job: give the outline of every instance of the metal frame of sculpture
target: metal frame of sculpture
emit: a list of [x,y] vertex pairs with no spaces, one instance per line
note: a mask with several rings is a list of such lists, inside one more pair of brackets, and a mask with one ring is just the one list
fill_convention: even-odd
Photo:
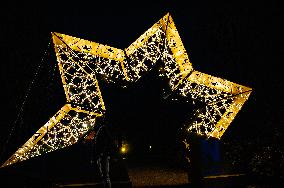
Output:
[[220,139],[241,108],[244,103],[248,98],[253,89],[219,78],[194,70],[186,52],[172,18],[168,13],[143,34],[127,48],[123,50],[59,33],[52,32],[53,41],[67,102],[59,111],[5,162],[2,167],[16,163],[49,152],[69,146],[77,142],[89,130],[96,125],[96,119],[104,115],[106,109],[100,89],[96,75],[102,76],[107,83],[113,83],[117,84],[135,82],[146,72],[152,69],[159,59],[162,64],[159,70],[159,75],[168,81],[170,91],[182,97],[191,98],[193,102],[200,101],[205,104],[205,108],[197,109],[195,114],[190,124],[186,125],[187,131],[208,137],[214,137]]

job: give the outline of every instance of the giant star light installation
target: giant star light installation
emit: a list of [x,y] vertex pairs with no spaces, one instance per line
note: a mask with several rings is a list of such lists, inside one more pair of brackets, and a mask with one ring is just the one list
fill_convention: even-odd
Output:
[[52,36],[64,90],[66,95],[67,103],[20,148],[2,165],[2,167],[16,163],[49,152],[69,146],[77,142],[82,135],[95,126],[97,118],[104,115],[105,110],[106,110],[96,75],[103,76],[108,83],[135,82],[146,72],[152,69],[159,59],[162,63],[159,74],[163,78],[168,80],[170,90],[182,97],[191,98],[193,102],[200,101],[205,104],[205,108],[197,109],[195,114],[190,124],[186,125],[187,131],[206,136],[220,139],[223,134],[250,95],[252,89],[223,79],[219,78],[194,70],[190,62],[172,18],[168,13],[156,23],[127,48],[123,50],[70,36],[63,34],[53,32]]

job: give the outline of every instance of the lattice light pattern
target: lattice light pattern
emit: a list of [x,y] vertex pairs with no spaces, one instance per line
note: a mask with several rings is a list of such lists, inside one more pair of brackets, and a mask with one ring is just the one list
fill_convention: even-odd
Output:
[[185,97],[190,97],[193,101],[193,103],[197,101],[202,102],[204,107],[197,109],[196,108],[196,112],[189,125],[186,125],[188,131],[194,132],[201,135],[205,135],[208,137],[214,137],[220,139],[224,133],[227,128],[233,120],[240,109],[251,93],[251,89],[228,81],[215,77],[196,71],[194,71],[182,84],[178,90],[178,94]]
[[72,108],[70,104],[66,104],[43,126],[19,149],[2,165],[2,167],[34,157],[46,153],[62,148],[66,147],[73,144],[77,142],[79,138],[87,132],[91,127],[95,125],[97,115],[93,113],[88,114],[80,111],[80,109]]
[[40,155],[49,152],[69,146],[77,142],[80,137],[95,125],[96,119],[104,114],[106,110],[96,75],[104,79],[106,83],[114,83],[119,84],[131,82],[135,82],[148,71],[152,69],[158,61],[162,62],[159,75],[167,79],[172,92],[175,92],[184,97],[193,99],[193,102],[200,101],[206,106],[197,110],[190,124],[186,125],[188,131],[209,137],[215,137],[220,139],[223,134],[251,93],[251,89],[222,79],[199,72],[194,70],[186,52],[172,18],[168,13],[127,48],[123,50],[59,33],[52,33],[53,40],[59,68],[66,97],[67,104],[42,127],[20,148],[2,165],[2,167]]

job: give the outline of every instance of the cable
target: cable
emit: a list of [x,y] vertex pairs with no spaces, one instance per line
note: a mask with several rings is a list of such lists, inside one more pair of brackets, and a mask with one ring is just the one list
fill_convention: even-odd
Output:
[[10,132],[6,140],[6,142],[3,146],[2,153],[1,151],[0,159],[2,158],[5,152],[6,148],[7,144],[8,145],[13,133],[14,133],[15,128],[18,121],[21,120],[19,126],[19,128],[21,128],[23,124],[23,113],[25,105],[30,93],[33,86],[35,82],[38,77],[39,73],[41,69],[46,56],[48,51],[51,44],[51,39],[48,44],[48,46],[46,50],[45,49],[44,54],[42,57],[38,67],[37,68],[33,78],[29,84],[29,86],[27,90],[22,103],[20,107],[19,111],[15,120],[11,127]]

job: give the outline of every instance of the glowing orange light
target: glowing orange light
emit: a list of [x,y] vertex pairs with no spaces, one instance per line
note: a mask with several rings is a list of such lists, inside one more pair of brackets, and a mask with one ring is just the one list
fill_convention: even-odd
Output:
[[126,153],[126,147],[121,147],[121,151],[122,153]]

